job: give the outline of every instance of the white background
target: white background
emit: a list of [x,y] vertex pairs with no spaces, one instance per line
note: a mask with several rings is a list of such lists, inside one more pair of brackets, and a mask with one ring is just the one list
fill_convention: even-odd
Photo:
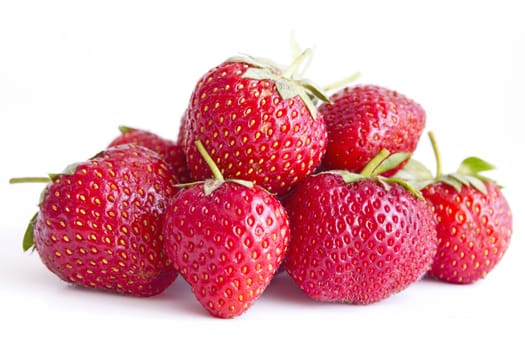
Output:
[[[9,343],[36,346],[43,343],[59,350],[74,341],[80,349],[121,345],[191,348],[190,344],[235,348],[268,348],[336,345],[341,348],[451,348],[498,345],[502,348],[524,348],[523,332],[524,302],[523,272],[524,240],[522,169],[524,101],[525,26],[519,1],[301,1],[296,3],[281,1],[8,1],[0,0],[0,293],[0,348]],[[37,254],[24,254],[20,244],[28,220],[35,211],[42,185],[8,185],[9,177],[45,174],[62,170],[69,163],[84,160],[101,150],[118,134],[117,126],[123,124],[148,129],[168,138],[176,138],[179,120],[196,81],[207,70],[239,52],[268,57],[283,63],[291,61],[289,38],[293,31],[303,47],[315,46],[315,56],[307,76],[324,85],[358,71],[363,75],[359,83],[374,83],[400,91],[422,104],[428,115],[427,130],[434,130],[441,146],[445,171],[453,171],[464,157],[477,154],[498,166],[492,175],[501,182],[514,214],[514,236],[506,256],[485,280],[470,286],[455,286],[424,279],[388,300],[369,306],[359,306],[315,303],[304,296],[286,275],[279,275],[249,311],[234,320],[212,319],[195,300],[187,284],[180,277],[164,294],[146,300],[74,288],[60,281],[43,267]],[[432,168],[433,160],[427,136],[423,136],[415,156]]]

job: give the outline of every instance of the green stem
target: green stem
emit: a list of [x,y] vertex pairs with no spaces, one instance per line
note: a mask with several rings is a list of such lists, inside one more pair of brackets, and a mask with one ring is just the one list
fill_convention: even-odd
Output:
[[441,157],[437,144],[435,137],[433,133],[434,132],[429,131],[428,133],[436,160],[436,179],[440,178],[442,174],[442,168]]
[[287,68],[286,69],[282,75],[284,78],[291,79],[293,75],[298,68],[300,64],[304,61],[304,59],[310,55],[311,55],[312,50],[308,48],[308,49],[304,50],[300,55],[296,57],[289,67]]
[[219,169],[209,154],[204,147],[201,141],[197,140],[195,144],[199,152],[202,156],[212,172],[213,175],[216,180],[224,181],[224,178]]
[[50,178],[48,177],[22,177],[18,178],[13,178],[9,179],[9,183],[11,184],[24,183],[46,183],[50,182]]
[[329,91],[337,89],[343,87],[356,80],[362,75],[358,72],[357,72],[352,75],[341,80],[335,82],[323,87],[324,92],[325,91]]
[[374,172],[388,157],[391,153],[386,149],[382,149],[363,169],[360,174],[366,177],[371,177],[372,175],[376,175]]

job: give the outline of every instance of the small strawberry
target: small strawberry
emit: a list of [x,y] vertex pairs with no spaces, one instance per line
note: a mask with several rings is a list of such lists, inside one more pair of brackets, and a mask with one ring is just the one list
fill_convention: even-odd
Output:
[[286,213],[280,202],[265,191],[251,182],[238,180],[224,180],[202,145],[198,142],[200,151],[212,169],[215,178],[183,188],[175,196],[169,205],[164,223],[167,252],[175,267],[191,286],[197,300],[214,316],[221,318],[229,318],[237,316],[246,311],[265,289],[278,268],[284,256],[289,237],[289,227]]
[[283,194],[314,171],[320,163],[326,149],[326,129],[322,115],[318,113],[312,100],[312,96],[327,100],[320,89],[315,87],[311,82],[304,80],[299,81],[292,78],[295,69],[310,51],[306,51],[283,74],[276,66],[265,61],[247,57],[233,58],[212,69],[201,78],[194,89],[187,111],[184,139],[185,150],[190,171],[196,179],[202,180],[210,177],[210,170],[203,160],[195,146],[195,141],[201,140],[225,178],[240,178],[251,181],[273,193]]
[[397,179],[383,177],[379,175],[396,167],[410,155],[399,153],[388,157],[388,152],[383,150],[358,174],[342,170],[325,172],[310,177],[296,187],[286,199],[284,204],[289,216],[291,232],[291,241],[285,261],[285,268],[296,283],[310,298],[320,301],[367,304],[379,301],[406,288],[424,275],[429,268],[435,253],[437,240],[433,216],[429,206],[406,184]]
[[[162,292],[178,276],[163,250],[162,222],[168,198],[172,196],[176,189],[166,164],[154,151],[138,146],[129,144],[108,149],[87,161],[70,166],[61,174],[53,175],[42,195],[38,213],[32,218],[24,238],[24,250],[34,246],[45,266],[63,280],[84,287],[102,289],[138,296],[151,296]],[[27,179],[12,179],[11,183],[23,181]]]
[[486,276],[500,261],[509,247],[512,233],[512,213],[509,205],[498,185],[492,180],[481,175],[481,172],[495,168],[481,159],[473,157],[468,158],[463,161],[456,173],[441,175],[441,162],[438,149],[433,134],[429,133],[437,160],[437,171],[435,179],[429,171],[421,193],[431,203],[437,220],[438,250],[429,274],[440,280],[460,284],[472,283]]
[[170,170],[175,176],[178,183],[184,183],[192,181],[191,175],[188,168],[184,151],[182,145],[148,131],[122,126],[120,128],[121,134],[110,143],[108,147],[120,145],[129,143],[133,143],[150,149],[158,153],[162,159],[166,161]]
[[[424,128],[426,120],[426,114],[420,105],[397,92],[385,88],[372,85],[360,85],[352,87],[347,87],[337,92],[331,96],[331,103],[325,103],[319,106],[319,112],[324,115],[328,133],[328,142],[326,155],[323,162],[323,169],[344,169],[354,172],[359,172],[382,149],[386,149],[392,153],[405,152],[412,153],[415,149]],[[391,175],[401,168],[402,164],[397,168],[383,175]]]

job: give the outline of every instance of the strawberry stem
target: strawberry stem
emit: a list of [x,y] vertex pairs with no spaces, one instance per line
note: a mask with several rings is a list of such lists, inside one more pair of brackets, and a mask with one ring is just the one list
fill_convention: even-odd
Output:
[[215,179],[220,181],[224,181],[224,178],[219,169],[205,148],[200,140],[196,140],[195,144],[199,152],[202,156],[212,172],[213,175]]
[[24,183],[47,183],[51,180],[50,179],[49,177],[22,177],[18,178],[13,178],[9,179],[9,183],[11,184]]
[[428,133],[435,157],[436,161],[436,174],[435,176],[437,180],[441,177],[442,173],[441,157],[437,144],[435,137],[432,131],[429,131]]
[[306,58],[311,55],[312,50],[308,48],[308,49],[304,50],[300,55],[296,57],[289,67],[287,68],[286,69],[282,75],[284,78],[291,79],[294,74],[300,65],[304,60]]
[[356,80],[360,77],[361,73],[357,72],[352,75],[343,79],[330,84],[323,87],[324,92],[325,91],[329,91],[341,88],[352,82]]
[[371,177],[377,175],[376,173],[376,169],[390,156],[390,152],[386,149],[382,149],[375,157],[371,159],[369,163],[365,166],[361,172],[361,176],[362,175],[366,177]]

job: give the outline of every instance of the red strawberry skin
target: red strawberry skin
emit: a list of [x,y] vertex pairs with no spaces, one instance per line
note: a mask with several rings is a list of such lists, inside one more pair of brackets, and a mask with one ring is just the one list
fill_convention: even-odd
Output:
[[214,316],[221,318],[229,318],[237,316],[245,312],[266,288],[283,259],[289,239],[289,227],[286,213],[280,202],[258,187],[249,188],[232,182],[226,182],[210,194],[205,196],[202,184],[181,190],[174,198],[168,209],[164,226],[168,253],[176,268],[191,286],[198,301]]
[[184,183],[192,181],[191,175],[188,168],[184,151],[182,145],[178,144],[171,140],[162,137],[149,131],[132,128],[124,128],[122,134],[117,137],[110,143],[108,147],[132,143],[145,147],[158,153],[162,159],[166,161],[170,170],[175,176],[178,183]]
[[60,174],[45,188],[33,229],[35,247],[43,262],[52,272],[65,281],[85,287],[101,289],[138,296],[150,296],[160,293],[170,285],[177,275],[163,249],[162,222],[168,198],[175,192],[173,181],[166,164],[155,152],[139,146],[126,145],[107,149],[88,161],[77,164],[72,174]]
[[[328,133],[328,142],[326,155],[323,161],[323,169],[343,169],[359,173],[367,163],[382,149],[386,149],[392,153],[403,152],[413,153],[416,147],[426,123],[426,113],[420,105],[398,92],[374,85],[359,85],[352,87],[347,87],[331,96],[332,104],[324,103],[319,108],[319,112],[324,116]],[[403,164],[398,167],[384,175],[393,175]]]
[[488,192],[484,194],[471,186],[462,186],[460,193],[449,185],[442,182],[438,182],[424,188],[422,192],[425,198],[432,203],[433,209],[437,220],[438,250],[429,274],[441,280],[459,284],[469,284],[485,277],[503,257],[510,243],[512,232],[512,213],[509,205],[499,188],[494,183],[484,182]]
[[292,236],[285,263],[286,270],[302,290],[313,299],[320,301],[366,304],[374,303],[402,290],[423,276],[429,268],[436,251],[437,240],[432,213],[427,203],[415,197],[399,185],[393,183],[388,191],[380,184],[369,179],[347,184],[339,175],[324,173],[309,178],[295,188],[285,202],[285,207],[288,211]]
[[200,79],[192,95],[185,124],[185,150],[190,171],[196,179],[202,180],[211,177],[210,170],[198,152],[194,144],[198,139],[202,142],[225,178],[240,178],[249,180],[275,194],[282,194],[287,192],[296,184],[312,173],[320,163],[326,148],[326,129],[323,118],[319,113],[313,118],[303,101],[298,97],[283,99],[277,90],[275,82],[271,80],[260,80],[241,77],[251,65],[240,62],[226,62],[211,70]]

